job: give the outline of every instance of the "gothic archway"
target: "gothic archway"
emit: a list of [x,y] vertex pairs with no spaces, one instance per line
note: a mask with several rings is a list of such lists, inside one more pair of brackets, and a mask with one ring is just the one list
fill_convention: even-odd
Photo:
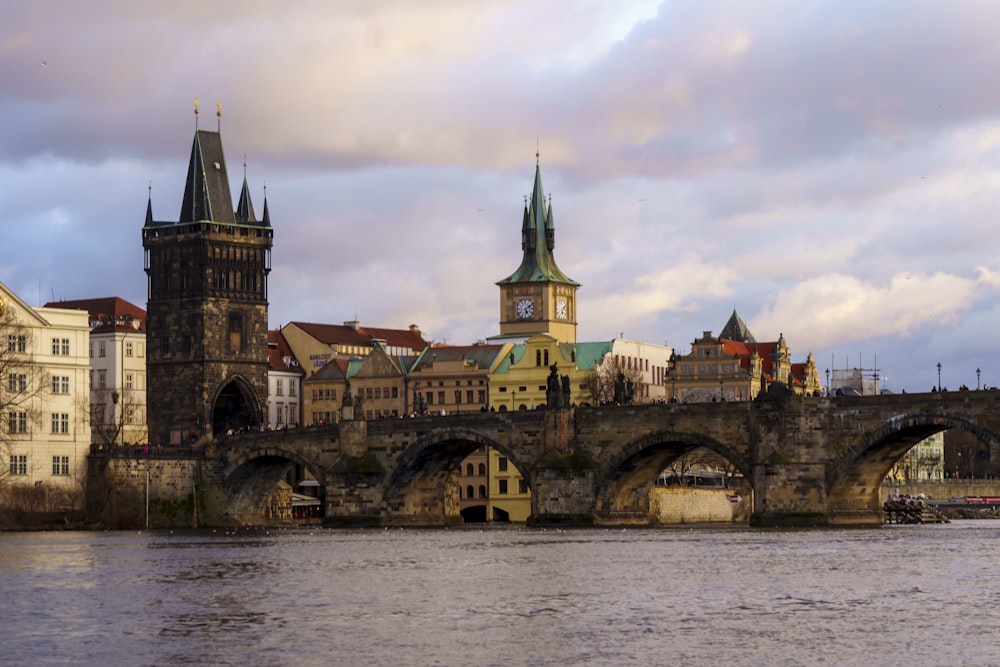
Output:
[[259,401],[254,390],[244,379],[238,377],[230,380],[224,385],[218,393],[213,404],[212,415],[212,422],[213,434],[220,435],[231,432],[250,431],[260,430],[262,415]]

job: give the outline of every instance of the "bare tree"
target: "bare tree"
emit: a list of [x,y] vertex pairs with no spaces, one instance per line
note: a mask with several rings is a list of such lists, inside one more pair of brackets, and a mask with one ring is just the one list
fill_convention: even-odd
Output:
[[0,301],[0,484],[19,474],[25,474],[30,457],[16,451],[16,443],[32,432],[33,428],[40,423],[40,395],[45,389],[49,379],[42,366],[37,363],[33,355],[32,329],[26,326],[13,306]]
[[148,434],[144,421],[141,417],[144,407],[140,393],[128,388],[115,389],[107,388],[100,388],[90,391],[89,408],[81,407],[85,412],[89,409],[88,419],[91,427],[92,441],[109,447],[134,445],[147,441]]
[[584,389],[589,392],[593,403],[597,405],[614,404],[626,404],[633,403],[637,397],[644,396],[646,383],[643,378],[642,371],[636,366],[628,366],[620,359],[608,353],[602,362],[595,366],[594,372],[588,375],[583,382]]

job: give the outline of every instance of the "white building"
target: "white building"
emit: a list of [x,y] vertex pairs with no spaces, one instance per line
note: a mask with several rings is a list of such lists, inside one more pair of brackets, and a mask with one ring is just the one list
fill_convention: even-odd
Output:
[[301,422],[301,384],[304,373],[280,330],[269,330],[268,335],[268,408],[267,423],[269,428],[276,429],[297,427]]
[[109,446],[131,446],[147,442],[146,411],[146,355],[145,310],[119,297],[108,297],[47,303],[46,307],[69,308],[86,311],[90,328],[89,359],[90,363],[91,443]]
[[4,375],[0,389],[0,408],[3,412],[0,435],[0,483],[11,488],[28,487],[60,488],[74,494],[74,501],[81,498],[90,443],[88,378],[90,370],[88,352],[90,328],[87,313],[77,310],[50,307],[32,308],[0,283],[0,369]]
[[612,339],[612,348],[602,363],[615,363],[616,367],[628,369],[639,369],[644,384],[641,396],[637,396],[633,399],[638,403],[661,402],[667,400],[666,382],[667,372],[674,349],[669,346],[620,338]]

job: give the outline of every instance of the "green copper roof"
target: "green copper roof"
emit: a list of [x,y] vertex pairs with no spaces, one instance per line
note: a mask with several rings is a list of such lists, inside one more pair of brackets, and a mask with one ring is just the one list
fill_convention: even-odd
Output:
[[593,369],[595,365],[601,362],[606,354],[612,350],[612,341],[606,341],[602,342],[587,342],[575,344],[576,358],[576,364],[578,369],[583,370],[588,370]]
[[515,273],[495,284],[534,282],[556,282],[576,286],[580,285],[568,277],[558,268],[553,255],[554,243],[554,225],[551,202],[546,203],[542,186],[538,156],[536,152],[536,169],[532,195],[525,206],[522,225],[522,242],[523,258],[520,266]]

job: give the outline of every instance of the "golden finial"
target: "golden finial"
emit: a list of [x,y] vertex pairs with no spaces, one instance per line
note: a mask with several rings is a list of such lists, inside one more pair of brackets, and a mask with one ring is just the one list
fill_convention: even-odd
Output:
[[217,102],[216,106],[217,110],[217,132],[221,132],[221,104]]
[[197,116],[199,113],[199,99],[195,97],[194,104],[194,114]]

